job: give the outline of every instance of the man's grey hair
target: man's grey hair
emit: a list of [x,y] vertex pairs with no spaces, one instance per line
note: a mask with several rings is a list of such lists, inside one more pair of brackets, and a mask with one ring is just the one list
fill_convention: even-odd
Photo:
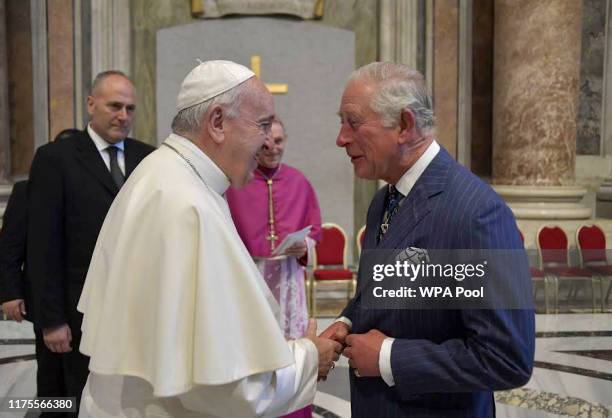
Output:
[[389,127],[397,127],[400,121],[401,110],[407,107],[413,112],[417,129],[422,133],[432,133],[435,123],[431,98],[426,87],[424,78],[419,72],[401,64],[386,62],[373,62],[354,71],[348,81],[365,80],[378,84],[377,88],[369,104],[370,108],[381,116],[384,126]]
[[248,89],[247,85],[248,80],[221,94],[201,103],[192,106],[179,111],[172,121],[171,128],[174,133],[181,135],[198,132],[202,127],[202,123],[205,115],[211,106],[216,105],[220,105],[226,109],[226,115],[230,118],[234,118],[238,116],[244,94]]
[[120,76],[126,79],[131,82],[130,78],[123,72],[118,70],[109,70],[98,73],[94,79],[91,86],[90,95],[93,96],[96,90],[101,83],[107,78],[111,76]]

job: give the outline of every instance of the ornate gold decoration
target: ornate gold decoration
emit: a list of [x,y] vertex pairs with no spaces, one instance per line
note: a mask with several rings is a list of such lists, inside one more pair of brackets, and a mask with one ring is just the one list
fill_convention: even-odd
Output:
[[191,7],[192,15],[197,18],[219,18],[228,15],[287,15],[296,16],[302,19],[319,19],[323,16],[324,10],[324,0],[191,0]]

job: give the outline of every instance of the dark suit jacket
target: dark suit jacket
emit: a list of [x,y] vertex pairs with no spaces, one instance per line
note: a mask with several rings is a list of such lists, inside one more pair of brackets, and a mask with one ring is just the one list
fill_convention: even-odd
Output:
[[[358,293],[342,313],[353,322],[352,333],[363,333],[374,328],[395,339],[392,347],[391,365],[395,386],[390,388],[381,378],[356,378],[351,370],[352,417],[493,417],[495,413],[492,391],[507,389],[525,384],[531,375],[535,343],[534,310],[403,310],[365,309]],[[374,198],[368,212],[364,249],[404,249],[410,247],[429,249],[523,249],[512,212],[494,191],[470,172],[453,160],[442,148],[411,190],[382,240],[377,245],[376,238],[384,208],[386,188],[381,189]],[[526,263],[520,276],[514,275],[508,279],[513,281],[512,289],[530,292],[531,286]]]
[[14,184],[3,218],[2,230],[0,234],[0,303],[17,299],[24,299],[28,318],[31,319],[33,312],[33,307],[30,296],[30,289],[25,272],[27,223],[27,181],[22,181]]
[[[96,241],[104,219],[118,191],[104,162],[86,130],[40,147],[35,154],[30,173],[29,196],[28,249],[29,274],[33,288],[33,296],[37,305],[37,322],[42,329],[68,323],[72,329],[73,334],[80,331],[81,316],[76,309]],[[141,160],[155,149],[150,145],[128,138],[124,146],[126,175],[130,174]]]

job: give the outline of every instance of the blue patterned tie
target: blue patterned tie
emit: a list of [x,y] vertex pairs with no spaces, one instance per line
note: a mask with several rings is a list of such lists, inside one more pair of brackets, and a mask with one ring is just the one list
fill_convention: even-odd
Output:
[[393,217],[398,211],[404,197],[394,186],[389,184],[388,187],[388,192],[387,196],[385,209],[382,222],[379,231],[378,237],[378,241],[380,241],[385,233],[386,233]]

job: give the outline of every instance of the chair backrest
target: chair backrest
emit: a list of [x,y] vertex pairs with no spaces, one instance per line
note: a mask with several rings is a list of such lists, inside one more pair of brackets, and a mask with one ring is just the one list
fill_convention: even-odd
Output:
[[359,256],[362,250],[363,244],[365,237],[365,231],[366,227],[364,224],[359,230],[356,236],[356,243],[358,251]]
[[338,225],[333,223],[324,223],[322,226],[322,239],[315,245],[315,257],[314,262],[315,268],[322,266],[341,265],[346,269],[347,263],[347,239],[346,234],[342,228]]
[[542,268],[546,264],[553,264],[568,265],[568,238],[564,231],[559,226],[554,225],[541,227],[537,235],[537,243],[540,254],[540,259]]
[[580,253],[581,263],[586,264],[596,262],[606,262],[606,240],[604,231],[598,225],[584,225],[579,227],[576,233],[576,241]]

